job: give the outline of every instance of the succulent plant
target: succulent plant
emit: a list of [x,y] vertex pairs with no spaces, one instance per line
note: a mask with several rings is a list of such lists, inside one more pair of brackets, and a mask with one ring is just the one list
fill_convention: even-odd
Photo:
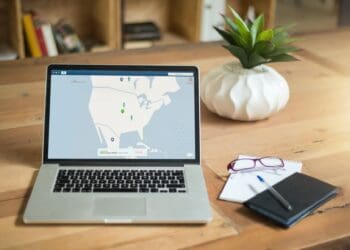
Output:
[[296,47],[289,45],[296,40],[289,37],[287,30],[289,26],[282,26],[271,29],[264,29],[264,14],[257,17],[253,22],[245,23],[240,16],[232,7],[228,6],[233,15],[234,19],[230,19],[228,16],[222,15],[226,24],[226,30],[224,30],[214,26],[214,28],[223,38],[228,44],[223,45],[230,53],[237,57],[244,68],[252,68],[262,64],[274,62],[293,61],[297,59],[288,53],[299,50]]

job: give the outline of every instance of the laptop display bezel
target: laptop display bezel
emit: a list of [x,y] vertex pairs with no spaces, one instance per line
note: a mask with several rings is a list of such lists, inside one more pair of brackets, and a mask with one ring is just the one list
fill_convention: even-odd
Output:
[[[45,164],[54,164],[78,166],[181,166],[185,164],[200,164],[200,119],[199,96],[199,69],[195,66],[183,66],[149,65],[145,66],[141,65],[75,65],[53,64],[48,66],[47,71],[46,87],[45,108],[44,131],[43,162]],[[189,72],[193,73],[194,79],[194,89],[195,125],[195,133],[194,137],[195,141],[195,159],[115,159],[108,158],[104,159],[58,159],[48,158],[49,125],[50,119],[51,84],[51,74],[53,70],[105,70],[128,71],[154,71],[185,72]]]

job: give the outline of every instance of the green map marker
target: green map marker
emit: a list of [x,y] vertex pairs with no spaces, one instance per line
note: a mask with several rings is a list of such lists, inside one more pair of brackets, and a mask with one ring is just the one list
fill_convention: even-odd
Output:
[[125,106],[125,102],[123,102],[122,106],[123,106],[120,111],[122,114],[125,112],[125,108],[124,110]]

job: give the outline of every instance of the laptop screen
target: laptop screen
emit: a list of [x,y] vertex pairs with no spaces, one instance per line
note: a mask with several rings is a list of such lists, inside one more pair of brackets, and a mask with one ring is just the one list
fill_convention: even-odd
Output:
[[52,69],[50,73],[49,112],[47,151],[47,159],[168,159],[196,159],[195,120],[195,76],[193,71],[145,70],[62,69]]

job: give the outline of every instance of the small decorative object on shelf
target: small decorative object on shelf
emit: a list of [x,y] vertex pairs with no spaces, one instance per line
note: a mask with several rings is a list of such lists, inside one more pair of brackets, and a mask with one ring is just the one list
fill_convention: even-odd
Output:
[[290,38],[287,31],[288,27],[279,27],[271,29],[264,29],[264,16],[260,15],[254,22],[245,23],[235,10],[229,7],[234,17],[233,20],[222,14],[227,26],[226,30],[214,27],[227,43],[223,47],[227,49],[230,53],[239,59],[239,62],[230,62],[210,71],[203,79],[201,87],[201,98],[209,110],[221,116],[235,120],[250,121],[265,119],[284,108],[288,101],[289,97],[289,88],[285,79],[276,71],[272,68],[263,64],[275,62],[292,61],[297,59],[288,53],[296,51],[296,47],[289,45],[296,40]]
[[64,19],[60,19],[54,26],[54,33],[58,48],[61,54],[62,53],[66,53],[83,52],[85,51],[85,47],[81,41],[73,27],[66,21]]
[[9,45],[5,44],[0,44],[0,61],[15,60],[18,56],[18,55],[15,50],[10,47]]

